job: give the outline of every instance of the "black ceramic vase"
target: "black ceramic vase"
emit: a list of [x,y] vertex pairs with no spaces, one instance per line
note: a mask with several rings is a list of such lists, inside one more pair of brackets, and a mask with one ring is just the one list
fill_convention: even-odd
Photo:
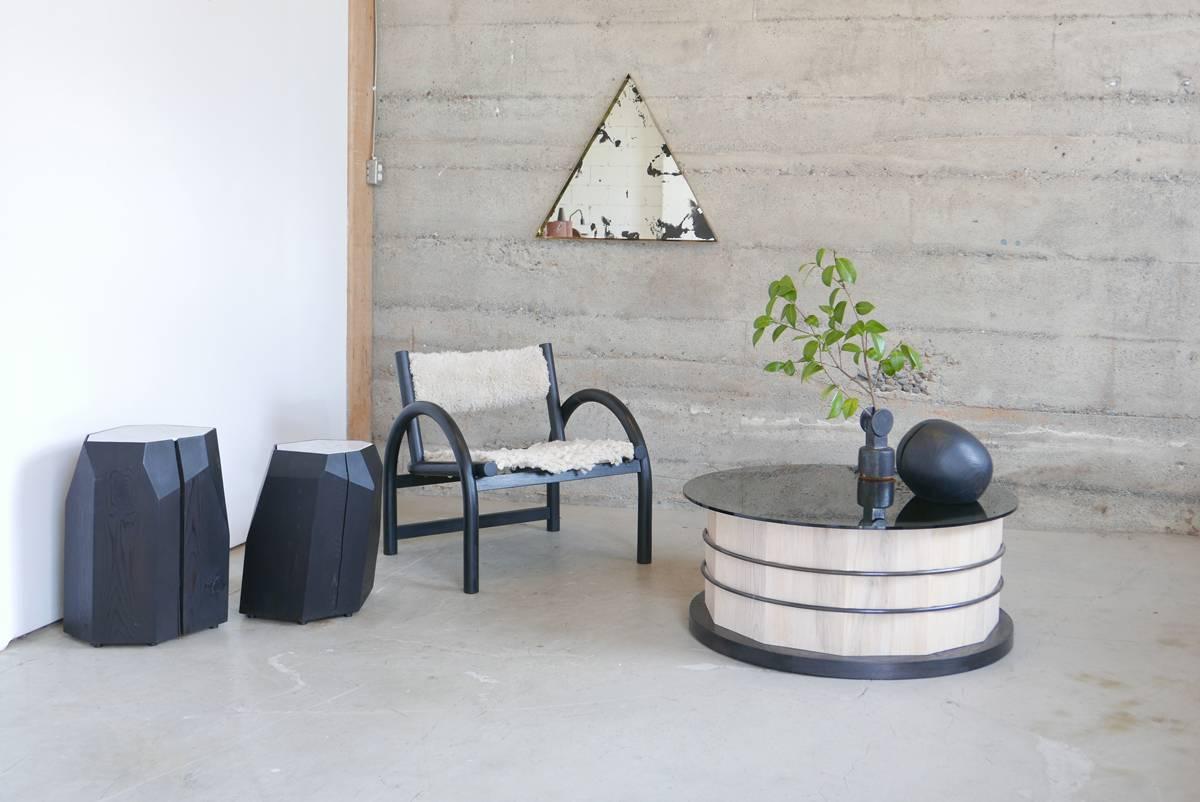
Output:
[[898,473],[917,498],[943,504],[963,504],[976,501],[986,489],[992,477],[993,465],[990,455],[981,442],[967,430],[949,421],[938,419],[930,419],[918,423],[906,433],[896,448],[896,464]]

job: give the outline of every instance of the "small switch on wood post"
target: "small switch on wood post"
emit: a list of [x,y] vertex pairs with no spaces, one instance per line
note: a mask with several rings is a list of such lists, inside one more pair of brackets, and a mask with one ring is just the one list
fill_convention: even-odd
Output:
[[366,180],[369,185],[373,186],[377,186],[381,184],[383,180],[384,169],[383,164],[378,158],[371,158],[366,163]]

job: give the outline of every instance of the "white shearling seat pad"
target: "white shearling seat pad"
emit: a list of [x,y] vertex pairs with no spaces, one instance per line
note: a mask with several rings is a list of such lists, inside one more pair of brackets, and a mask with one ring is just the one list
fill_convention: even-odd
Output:
[[[605,439],[601,440],[573,440],[538,442],[524,448],[471,449],[471,459],[476,462],[494,462],[500,470],[532,469],[555,473],[573,470],[585,471],[599,464],[617,464],[633,458],[634,448],[631,442]],[[447,448],[425,450],[425,460],[435,462],[454,462],[452,450]]]
[[471,412],[502,408],[537,400],[544,401],[549,391],[549,376],[545,356],[538,345],[506,350],[469,352],[415,353],[410,354],[410,364],[416,400],[435,403],[451,413]]

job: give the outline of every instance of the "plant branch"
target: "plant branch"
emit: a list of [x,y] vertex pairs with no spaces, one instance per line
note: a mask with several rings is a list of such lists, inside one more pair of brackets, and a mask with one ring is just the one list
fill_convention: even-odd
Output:
[[[840,347],[836,353],[831,349],[823,349],[820,333],[807,320],[808,315],[797,306],[797,318],[803,320],[807,331],[778,318],[771,316],[776,325],[781,325],[791,330],[808,335],[817,340],[819,349],[813,360],[819,364],[832,384],[849,397],[849,395],[843,387],[833,379],[827,368],[831,367],[836,369],[868,395],[874,405],[874,396],[869,383],[865,384],[856,376],[845,370],[840,361]],[[828,366],[819,358],[823,353],[833,353],[836,362],[831,362]],[[866,357],[864,352],[864,362]]]
[[[862,359],[867,379],[867,388],[872,408],[877,408],[877,403],[874,388],[875,381],[873,377],[867,352],[868,347],[865,326],[860,332],[860,336]],[[847,304],[854,312],[856,322],[862,323],[862,319],[857,310],[847,287],[846,282],[839,277],[837,281],[847,299]]]
[[[841,352],[840,348],[835,352],[831,349],[819,350],[818,355],[825,352],[834,354],[835,363],[828,365],[835,368],[861,389],[866,390],[870,396],[869,386],[864,386],[858,378],[844,369],[840,358]],[[816,360],[822,367],[831,384],[833,384],[846,395],[845,389],[841,385],[834,381],[826,368],[826,365],[819,358]],[[820,335],[818,331],[807,322],[807,316],[805,316],[805,324],[809,329],[812,336],[818,340],[820,349]]]

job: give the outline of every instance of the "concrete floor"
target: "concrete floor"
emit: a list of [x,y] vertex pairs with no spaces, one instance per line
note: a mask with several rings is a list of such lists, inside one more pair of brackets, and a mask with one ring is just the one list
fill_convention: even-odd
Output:
[[[657,511],[654,566],[635,565],[632,511],[567,507],[559,535],[522,525],[483,532],[481,594],[470,598],[459,591],[460,540],[448,534],[402,544],[397,557],[381,557],[375,591],[359,615],[300,626],[240,617],[235,592],[227,625],[152,648],[93,648],[69,639],[56,624],[14,642],[0,656],[0,798],[17,800],[706,800],[1196,800],[1200,791],[1200,538],[1009,532],[1004,603],[1018,627],[1015,650],[997,665],[954,677],[886,683],[809,678],[745,666],[703,648],[687,632],[685,607],[700,587],[699,510]],[[424,498],[406,505],[409,512],[452,513],[450,499]]]

